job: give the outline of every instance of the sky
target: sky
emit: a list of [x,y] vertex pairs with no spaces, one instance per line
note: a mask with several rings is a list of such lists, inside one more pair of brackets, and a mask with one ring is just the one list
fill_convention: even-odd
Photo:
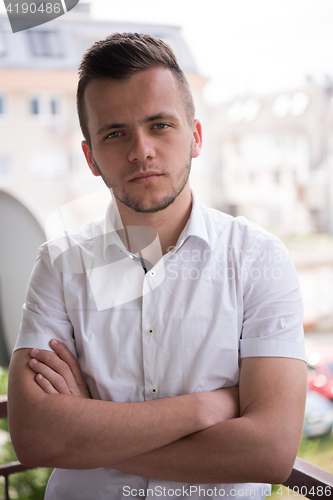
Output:
[[141,21],[182,26],[182,34],[188,43],[202,74],[210,78],[210,83],[207,87],[206,96],[213,102],[226,100],[245,93],[268,93],[304,85],[308,74],[316,81],[323,82],[326,74],[333,76],[333,2],[328,0],[169,0],[165,3],[161,0],[92,0],[92,9],[94,17],[118,20]]
[[[260,94],[292,89],[304,85],[307,75],[311,75],[315,82],[323,82],[326,75],[333,75],[333,0],[135,0],[90,0],[92,8],[92,16],[96,19],[104,19],[176,25],[182,27],[182,34],[192,51],[200,72],[211,80],[205,90],[206,99],[211,103],[225,101],[247,93]],[[3,0],[0,0],[0,11],[4,11]]]

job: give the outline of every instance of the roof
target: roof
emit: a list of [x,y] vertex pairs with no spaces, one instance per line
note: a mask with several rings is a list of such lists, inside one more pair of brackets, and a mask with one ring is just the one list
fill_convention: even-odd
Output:
[[115,32],[137,32],[150,34],[167,42],[175,52],[179,64],[185,73],[198,73],[194,59],[186,43],[181,34],[181,28],[176,26],[107,21],[92,20],[89,16],[88,9],[80,10],[78,6],[65,15],[39,26],[13,34],[7,15],[0,15],[0,69],[22,69],[26,68],[40,70],[76,70],[84,53],[95,41],[100,40]]

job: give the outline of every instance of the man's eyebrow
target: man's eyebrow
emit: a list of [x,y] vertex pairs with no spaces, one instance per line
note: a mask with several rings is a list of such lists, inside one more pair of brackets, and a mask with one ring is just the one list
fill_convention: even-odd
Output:
[[161,119],[166,120],[177,121],[179,120],[176,115],[175,115],[168,113],[160,113],[146,117],[144,120],[141,121],[144,123]]
[[[179,118],[175,115],[168,113],[156,113],[158,114],[148,116],[142,119],[138,124],[142,124],[162,119],[163,120],[179,121]],[[129,126],[125,123],[108,123],[104,125],[97,131],[96,136],[97,136],[108,131],[108,130],[115,129],[125,128]]]
[[104,125],[100,128],[98,130],[96,133],[96,137],[97,136],[111,129],[117,128],[117,129],[126,127],[126,124],[116,123],[109,123]]

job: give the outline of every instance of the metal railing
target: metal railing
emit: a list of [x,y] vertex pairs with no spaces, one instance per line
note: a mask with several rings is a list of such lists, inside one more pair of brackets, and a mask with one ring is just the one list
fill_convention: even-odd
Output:
[[307,498],[314,500],[322,500],[328,498],[333,498],[333,474],[306,461],[297,457],[291,474],[284,484],[288,489],[288,496],[298,493]]
[[[322,500],[328,498],[333,499],[333,474],[316,466],[297,457],[291,474],[284,485],[287,489],[285,495],[293,497],[298,493],[307,498],[314,500]],[[29,469],[18,462],[12,462],[0,466],[0,476],[4,477],[5,481],[5,499],[10,500],[9,495],[9,478],[10,474],[24,471]],[[0,418],[7,417],[7,396],[0,396]]]
[[[28,469],[27,467],[23,466],[20,462],[16,461],[17,462],[11,462],[0,466],[0,477],[4,477],[5,483],[5,500],[10,500],[9,493],[9,475],[15,473],[24,471]],[[7,417],[7,396],[3,394],[0,398],[0,418],[4,418]]]

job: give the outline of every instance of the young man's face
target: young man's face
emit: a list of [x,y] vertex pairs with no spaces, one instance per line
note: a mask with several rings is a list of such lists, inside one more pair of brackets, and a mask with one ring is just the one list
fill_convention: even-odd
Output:
[[188,177],[190,171],[191,159],[199,155],[201,147],[201,125],[196,119],[191,127],[188,123],[185,106],[176,80],[171,71],[165,68],[158,67],[137,73],[125,82],[111,79],[94,80],[88,84],[85,93],[85,103],[91,140],[91,150],[83,141],[83,149],[90,167],[94,175],[102,175],[107,186],[112,189],[116,198],[123,204],[137,212],[154,212],[165,209],[179,196],[188,195],[189,187]]

